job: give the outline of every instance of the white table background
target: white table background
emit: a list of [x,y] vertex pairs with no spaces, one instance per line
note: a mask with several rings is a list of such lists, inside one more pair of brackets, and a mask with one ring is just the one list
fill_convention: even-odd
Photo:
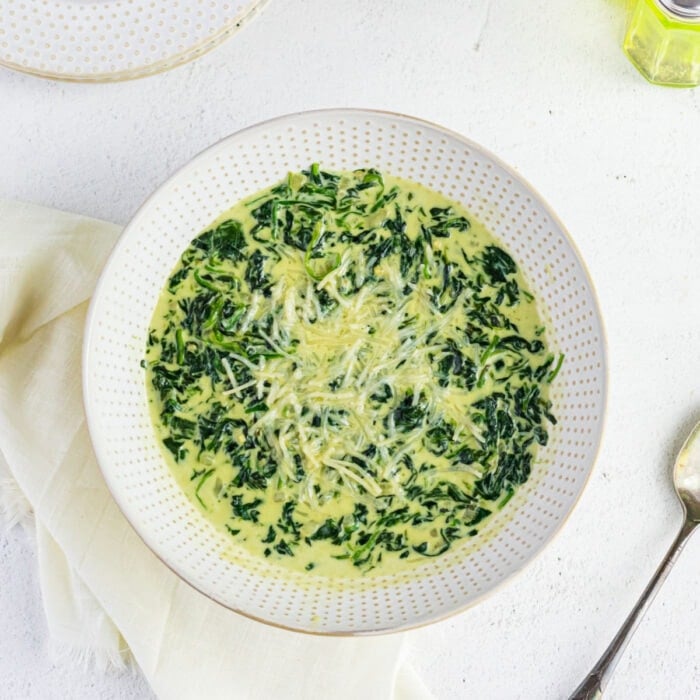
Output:
[[[668,475],[676,452],[700,410],[700,91],[658,88],[646,84],[620,51],[625,0],[498,0],[361,0],[272,0],[266,10],[234,38],[199,61],[149,79],[110,85],[85,85],[50,82],[0,69],[0,194],[124,223],[157,185],[207,145],[247,125],[288,112],[331,106],[353,106],[393,110],[432,120],[471,137],[517,168],[553,206],[577,242],[598,290],[609,341],[610,391],[604,442],[589,487],[561,534],[527,570],[481,605],[447,621],[408,634],[409,658],[437,698],[564,698],[576,686],[613,636],[672,540],[681,518]],[[0,698],[151,698],[140,672],[104,674],[55,662],[50,655],[37,581],[32,539],[18,528],[0,536]],[[690,542],[620,663],[607,697],[632,700],[700,698],[700,537]]]

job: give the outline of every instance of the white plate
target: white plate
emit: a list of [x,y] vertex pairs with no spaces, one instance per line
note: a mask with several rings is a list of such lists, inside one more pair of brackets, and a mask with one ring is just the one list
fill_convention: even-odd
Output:
[[132,79],[164,71],[200,56],[233,34],[265,4],[266,0],[211,0],[203,1],[181,0],[0,0],[0,65],[47,78],[94,82]]
[[[515,173],[476,144],[442,128],[409,117],[377,112],[345,109],[293,114],[248,128],[209,148],[167,181],[143,206],[124,232],[101,276],[88,317],[84,350],[84,395],[91,436],[104,476],[118,504],[141,537],[164,562],[199,590],[230,608],[262,621],[309,632],[366,634],[412,627],[441,618],[474,603],[527,564],[560,528],[579,497],[590,474],[600,440],[606,392],[606,365],[603,332],[598,307],[589,277],[568,235],[542,199]],[[482,536],[407,574],[349,581],[339,586],[313,575],[283,574],[265,560],[237,563],[225,554],[231,539],[210,525],[183,495],[165,463],[151,427],[141,363],[153,308],[169,273],[192,238],[238,200],[282,179],[289,170],[300,170],[316,160],[328,169],[345,170],[371,166],[421,183],[461,202],[502,240],[515,257],[539,298],[553,348],[566,354],[565,364],[552,389],[553,412],[560,420],[533,469],[533,475],[501,512],[489,519]]]

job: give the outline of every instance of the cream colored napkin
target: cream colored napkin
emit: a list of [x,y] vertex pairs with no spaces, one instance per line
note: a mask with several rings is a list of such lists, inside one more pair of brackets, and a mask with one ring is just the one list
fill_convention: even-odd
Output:
[[430,698],[413,672],[401,661],[402,635],[361,639],[320,638],[279,630],[249,620],[220,607],[181,581],[148,550],[125,520],[105,487],[89,442],[81,396],[80,373],[82,335],[87,303],[101,268],[120,230],[114,225],[31,205],[0,201],[0,507],[10,523],[31,512],[35,523],[41,590],[52,642],[72,659],[94,659],[104,666],[136,662],[160,698],[344,698]]

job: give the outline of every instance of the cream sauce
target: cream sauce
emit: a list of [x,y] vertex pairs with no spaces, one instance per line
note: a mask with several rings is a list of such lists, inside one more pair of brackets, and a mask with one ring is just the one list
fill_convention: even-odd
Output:
[[[193,242],[174,269],[154,311],[146,357],[146,379],[153,424],[170,469],[188,498],[213,524],[230,534],[232,543],[289,569],[336,577],[381,574],[419,564],[478,533],[480,521],[508,500],[517,484],[507,480],[498,493],[489,479],[518,447],[517,436],[522,431],[525,479],[544,428],[515,415],[527,388],[535,387],[536,416],[548,410],[546,371],[554,359],[547,355],[537,306],[523,276],[506,253],[487,268],[485,259],[503,245],[457,203],[415,183],[368,171],[330,175],[312,170],[236,204]],[[214,363],[188,383],[176,378],[183,367],[198,367],[207,361]],[[393,236],[405,247],[377,258],[377,244]],[[331,201],[313,190],[335,190],[333,202],[316,208],[297,203]],[[491,398],[501,417],[488,417],[483,402]],[[293,235],[310,237],[306,246],[295,245]],[[280,201],[269,216],[263,205]],[[252,274],[257,255],[260,275]],[[408,273],[401,265],[416,260]],[[392,511],[403,518],[392,524]],[[477,323],[482,316],[496,324]],[[210,234],[224,229],[235,234]]]

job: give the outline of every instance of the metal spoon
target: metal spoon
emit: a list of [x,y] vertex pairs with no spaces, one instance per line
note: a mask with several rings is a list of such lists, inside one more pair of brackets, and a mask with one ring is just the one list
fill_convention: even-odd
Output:
[[590,700],[600,697],[611,678],[614,670],[633,634],[679,555],[689,536],[700,523],[700,423],[698,423],[687,438],[677,457],[673,473],[674,487],[683,507],[684,515],[684,522],[677,537],[632,611],[598,662],[578,688],[574,692],[568,700]]

